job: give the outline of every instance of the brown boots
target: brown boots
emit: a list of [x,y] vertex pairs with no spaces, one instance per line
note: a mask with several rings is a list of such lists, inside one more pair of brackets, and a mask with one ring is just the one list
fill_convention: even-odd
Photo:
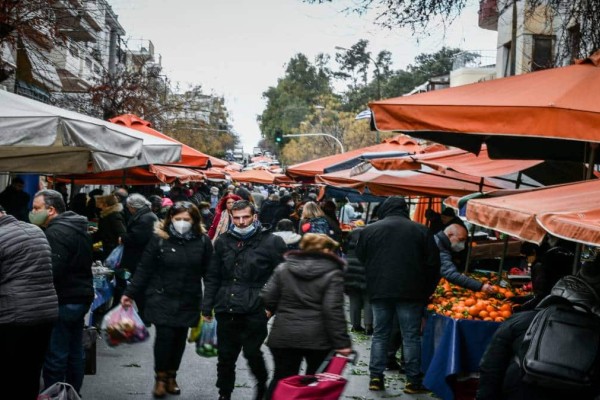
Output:
[[157,370],[155,378],[155,385],[152,393],[155,398],[163,398],[167,393],[170,394],[179,395],[181,392],[179,387],[176,381],[176,371],[158,372]]
[[168,382],[167,372],[156,372],[155,379],[155,383],[154,388],[152,393],[155,398],[164,398],[167,393],[167,380]]
[[167,382],[166,389],[167,393],[172,394],[179,395],[181,392],[179,387],[176,381],[176,372],[178,371],[168,371],[167,374]]

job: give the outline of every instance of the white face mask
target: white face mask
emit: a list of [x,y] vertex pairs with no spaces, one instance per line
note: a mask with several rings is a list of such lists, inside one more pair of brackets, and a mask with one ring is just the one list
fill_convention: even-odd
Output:
[[255,228],[256,227],[252,224],[244,228],[240,228],[236,226],[233,228],[235,232],[243,236],[252,233]]
[[181,234],[184,234],[190,231],[192,227],[191,223],[187,221],[180,220],[178,221],[173,221],[173,226],[176,231]]
[[459,241],[461,242],[457,242],[451,243],[451,250],[455,252],[461,252],[465,247],[465,242],[463,241]]
[[293,207],[294,206],[294,202],[292,201],[291,201],[287,203],[288,206]]

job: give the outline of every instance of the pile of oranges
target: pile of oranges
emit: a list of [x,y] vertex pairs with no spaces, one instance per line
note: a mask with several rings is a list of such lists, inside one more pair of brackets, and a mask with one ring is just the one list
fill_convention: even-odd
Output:
[[[466,319],[502,322],[512,315],[512,304],[509,300],[514,297],[525,294],[521,289],[516,289],[509,287],[502,287],[498,285],[493,285],[495,293],[489,294],[482,292],[476,292],[451,284],[443,277],[431,298],[431,303],[426,307],[431,311],[435,313],[457,319]],[[491,284],[492,278],[476,275],[475,274],[470,276],[479,280],[483,283]]]

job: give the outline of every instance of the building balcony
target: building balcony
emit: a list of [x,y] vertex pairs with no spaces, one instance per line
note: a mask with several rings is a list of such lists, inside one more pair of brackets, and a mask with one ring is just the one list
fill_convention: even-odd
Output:
[[480,0],[479,11],[479,19],[478,26],[483,29],[498,31],[498,20],[499,16],[497,0]]
[[88,13],[79,7],[75,7],[72,3],[64,1],[58,1],[55,5],[55,9],[57,26],[60,32],[73,40],[83,42],[97,42],[98,29],[95,29],[88,21],[85,17]]

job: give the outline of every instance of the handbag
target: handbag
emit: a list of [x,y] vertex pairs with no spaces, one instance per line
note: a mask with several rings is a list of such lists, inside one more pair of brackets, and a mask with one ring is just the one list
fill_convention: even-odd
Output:
[[57,382],[50,386],[38,395],[37,400],[81,400],[81,398],[78,394],[76,390],[70,384],[61,382]]

